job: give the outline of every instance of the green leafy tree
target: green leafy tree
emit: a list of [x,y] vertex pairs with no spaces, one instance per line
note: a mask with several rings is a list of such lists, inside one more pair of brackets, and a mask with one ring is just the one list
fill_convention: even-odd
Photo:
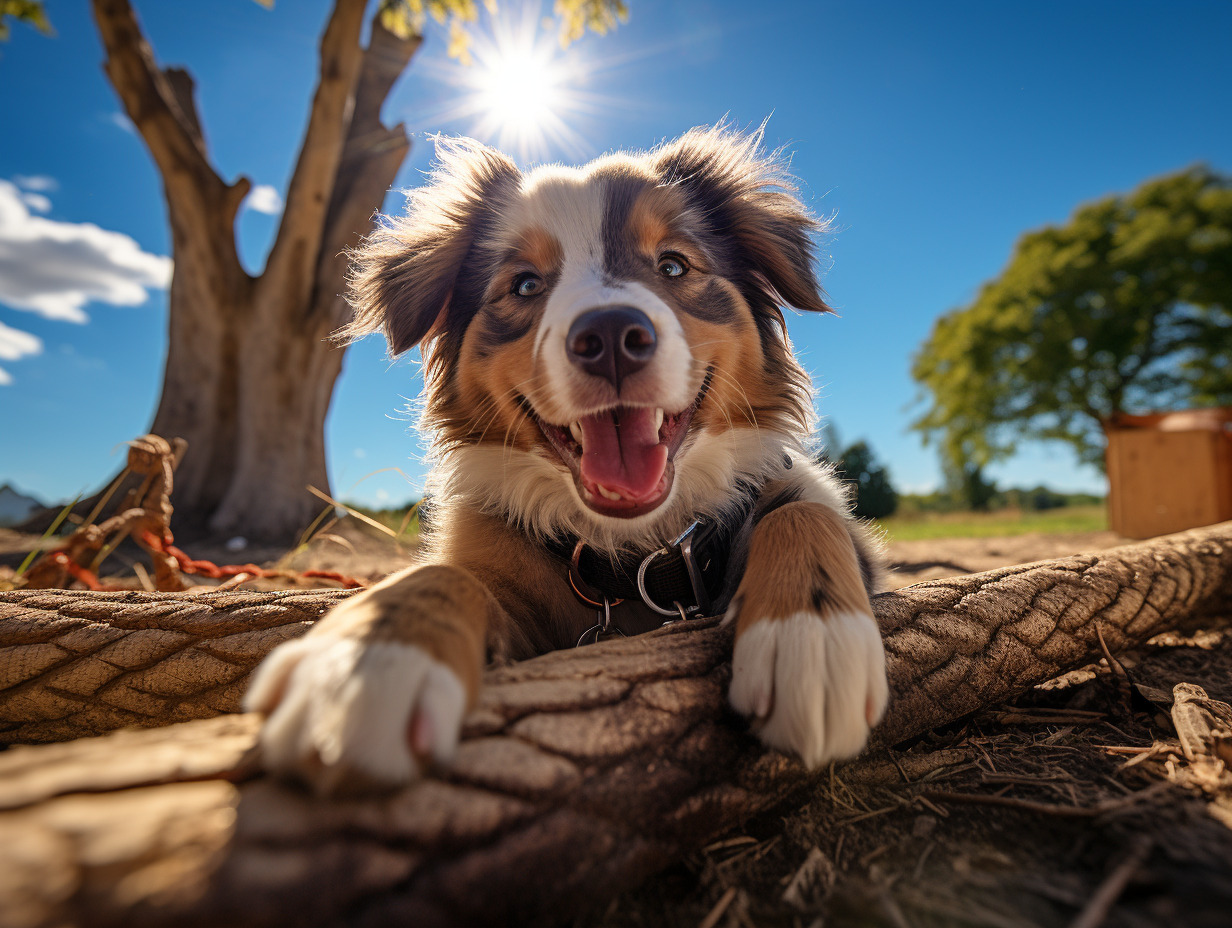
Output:
[[888,471],[876,458],[870,446],[864,441],[858,441],[844,450],[836,463],[842,478],[855,486],[855,515],[864,518],[884,518],[894,514],[898,505],[898,494],[892,485]]
[[912,426],[938,445],[947,471],[982,478],[978,470],[1013,453],[1019,440],[1050,440],[1068,443],[1082,461],[1103,467],[1103,424],[1123,412],[1232,402],[1232,179],[1201,166],[1147,181],[1130,194],[1110,196],[1079,208],[1068,223],[1023,235],[1001,277],[984,285],[973,304],[942,316],[914,358],[912,371],[929,406]]

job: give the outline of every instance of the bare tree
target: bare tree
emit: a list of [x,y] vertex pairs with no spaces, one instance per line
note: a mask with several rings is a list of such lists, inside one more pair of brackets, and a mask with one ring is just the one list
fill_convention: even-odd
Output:
[[228,184],[213,166],[194,100],[194,82],[186,70],[159,67],[128,0],[93,0],[93,10],[107,55],[105,71],[152,156],[164,184],[175,266],[170,289],[170,331],[162,395],[150,431],[187,439],[190,448],[176,475],[177,525],[282,540],[308,523],[317,504],[304,486],[327,487],[323,424],[344,352],[327,338],[348,316],[343,298],[347,250],[366,232],[411,145],[402,125],[387,127],[380,122],[381,105],[420,44],[420,37],[399,38],[374,18],[367,47],[361,45],[365,0],[337,0],[320,41],[318,81],[298,158],[286,195],[286,207],[264,271],[254,278],[242,268],[236,247],[235,219],[252,183],[243,176]]

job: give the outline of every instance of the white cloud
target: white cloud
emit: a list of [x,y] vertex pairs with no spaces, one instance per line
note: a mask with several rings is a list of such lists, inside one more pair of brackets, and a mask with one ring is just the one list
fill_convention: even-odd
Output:
[[32,311],[47,318],[83,323],[89,321],[83,307],[94,300],[115,305],[139,305],[147,301],[151,289],[165,289],[170,281],[172,262],[168,257],[147,253],[128,235],[103,229],[91,223],[61,222],[33,215],[16,185],[0,179],[0,303],[15,309]]
[[251,191],[244,202],[245,206],[257,212],[270,215],[276,215],[280,213],[283,207],[283,202],[279,192],[271,185],[256,185]]
[[55,178],[44,175],[16,175],[12,179],[17,185],[25,190],[46,193],[56,191],[60,186]]
[[114,125],[124,131],[131,134],[136,134],[136,128],[132,121],[125,113],[119,112],[112,112],[107,115],[106,119]]
[[[28,355],[36,355],[42,352],[43,343],[37,336],[10,327],[0,322],[0,360],[14,361]],[[0,367],[0,385],[7,385],[12,383],[12,376]]]
[[22,201],[31,209],[40,213],[46,213],[50,211],[52,206],[51,200],[46,196],[40,193],[30,192],[25,192],[21,194]]

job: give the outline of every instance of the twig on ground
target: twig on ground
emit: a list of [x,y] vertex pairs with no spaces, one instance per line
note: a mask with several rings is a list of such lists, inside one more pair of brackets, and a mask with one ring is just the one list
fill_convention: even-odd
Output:
[[1112,908],[1138,870],[1148,857],[1152,847],[1151,838],[1140,838],[1131,848],[1125,857],[1104,880],[1081,912],[1070,924],[1070,928],[1098,928],[1107,918]]
[[729,887],[723,895],[703,920],[699,924],[698,928],[714,928],[729,906],[736,896],[737,890],[735,887]]

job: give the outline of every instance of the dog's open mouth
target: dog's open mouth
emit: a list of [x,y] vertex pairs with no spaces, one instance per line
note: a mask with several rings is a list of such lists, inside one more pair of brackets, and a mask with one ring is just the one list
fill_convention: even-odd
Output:
[[694,414],[708,390],[712,375],[708,372],[699,392],[688,408],[670,415],[661,408],[637,406],[616,406],[587,415],[566,426],[556,426],[535,417],[546,438],[572,472],[582,501],[592,510],[608,516],[631,518],[652,512],[666,500],[671,490],[675,474],[674,457],[684,441]]

